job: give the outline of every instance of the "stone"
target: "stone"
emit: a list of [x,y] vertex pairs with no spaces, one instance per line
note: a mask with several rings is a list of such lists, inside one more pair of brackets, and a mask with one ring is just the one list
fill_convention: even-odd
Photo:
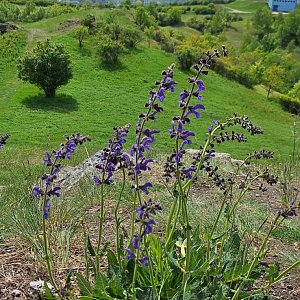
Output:
[[22,293],[20,290],[16,289],[14,289],[13,291],[12,289],[11,295],[12,293],[13,297],[19,297],[23,294]]

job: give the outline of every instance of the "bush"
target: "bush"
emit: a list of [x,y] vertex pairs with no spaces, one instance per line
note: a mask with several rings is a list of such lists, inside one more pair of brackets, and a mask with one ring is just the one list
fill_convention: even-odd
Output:
[[232,80],[236,81],[245,86],[249,88],[252,88],[257,82],[257,81],[254,75],[247,71],[250,71],[248,70],[240,67],[238,68],[230,64],[223,61],[219,61],[221,62],[216,65],[214,65],[213,69],[219,74],[231,80]]
[[187,23],[188,26],[197,30],[201,32],[205,32],[204,31],[206,27],[207,22],[201,20],[195,17],[192,17]]
[[199,7],[194,7],[193,10],[195,14],[206,15],[211,15],[216,13],[216,11],[215,7],[213,3],[208,4],[210,5]]
[[300,114],[300,99],[289,97],[291,96],[281,94],[277,96],[273,95],[271,99],[278,101],[279,101],[283,108],[289,112],[296,115]]
[[57,88],[68,83],[68,82],[72,77],[71,61],[69,55],[65,50],[63,46],[59,44],[50,44],[49,40],[38,43],[31,53],[29,53],[20,60],[18,67],[18,74],[19,78],[30,83],[35,85],[44,90],[46,97],[51,98],[55,96]]
[[99,56],[102,63],[109,66],[117,65],[119,62],[119,56],[123,51],[124,49],[122,43],[116,40],[113,40],[109,37],[105,37],[99,44],[97,49],[97,53]]
[[194,64],[197,59],[198,56],[197,49],[193,47],[186,45],[182,45],[178,47],[177,46],[175,53],[177,59],[179,63],[180,68],[186,70],[190,69],[190,67]]
[[119,38],[120,42],[127,48],[135,48],[138,43],[142,40],[142,38],[140,30],[128,27],[129,28],[122,28]]

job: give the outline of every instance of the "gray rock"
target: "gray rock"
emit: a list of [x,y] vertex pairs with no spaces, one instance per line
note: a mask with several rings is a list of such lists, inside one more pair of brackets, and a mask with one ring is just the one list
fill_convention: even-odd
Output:
[[[36,291],[42,292],[44,291],[44,287],[45,283],[43,280],[37,280],[39,281],[34,281],[30,282],[30,288]],[[48,282],[46,283],[47,285],[50,290],[54,290],[54,287]]]
[[13,291],[12,289],[11,295],[12,293],[13,297],[19,297],[23,294],[22,293],[20,290],[16,289],[14,289]]

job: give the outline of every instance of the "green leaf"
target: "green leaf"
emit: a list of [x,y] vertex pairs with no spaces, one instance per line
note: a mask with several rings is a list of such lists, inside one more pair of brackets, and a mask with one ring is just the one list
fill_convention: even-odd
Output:
[[145,288],[141,289],[139,288],[137,289],[136,290],[136,295],[138,300],[154,300],[153,289],[151,288]]
[[111,277],[111,278],[120,273],[120,269],[119,267],[117,258],[115,254],[110,249],[107,254],[108,264],[108,276]]
[[226,233],[227,232],[222,232],[224,233],[214,234],[213,234],[211,239],[214,241],[218,240],[223,237]]
[[104,256],[104,255],[107,251],[108,247],[110,244],[110,243],[111,242],[107,241],[104,246],[99,255],[100,258]]
[[110,281],[109,285],[109,289],[108,287],[110,293],[113,297],[117,297],[119,299],[124,299],[125,297],[125,293],[122,284],[121,279],[117,276],[116,276]]
[[174,270],[179,271],[177,270],[181,270],[181,268],[177,260],[173,258],[171,254],[169,252],[165,253],[167,254],[168,261],[170,265],[170,267]]
[[89,235],[88,234],[87,239],[86,246],[91,256],[94,257],[96,256],[96,254],[92,245],[91,242]]
[[80,292],[82,296],[91,296],[93,294],[93,290],[88,280],[84,278],[81,274],[77,273],[76,275],[76,279]]
[[118,261],[116,256],[113,251],[109,250],[108,249],[107,260],[108,258],[108,263],[114,265],[118,265]]
[[44,296],[46,300],[57,300],[57,299],[52,293],[49,288],[47,283],[45,281],[44,284]]
[[275,279],[279,274],[279,264],[280,263],[276,262],[268,269],[268,274],[264,277],[270,282],[268,283],[273,283]]

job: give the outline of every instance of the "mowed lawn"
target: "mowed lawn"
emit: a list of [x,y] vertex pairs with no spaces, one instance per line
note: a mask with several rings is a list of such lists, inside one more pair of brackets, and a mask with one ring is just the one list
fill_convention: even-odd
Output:
[[[81,18],[91,11],[82,11],[41,21],[37,23],[22,25],[28,37],[27,51],[38,41],[48,38],[52,41],[62,43],[71,55],[74,75],[69,84],[59,89],[55,99],[46,99],[37,87],[21,82],[17,77],[16,63],[7,64],[1,61],[0,68],[1,91],[0,96],[0,133],[10,133],[11,137],[5,150],[1,154],[2,159],[13,156],[19,163],[28,159],[35,161],[43,155],[43,150],[57,148],[64,135],[78,132],[92,136],[92,142],[87,145],[87,149],[90,154],[104,146],[111,133],[113,127],[130,123],[132,127],[129,143],[134,140],[134,127],[138,116],[143,110],[154,81],[160,78],[160,72],[176,60],[174,55],[164,53],[153,43],[149,50],[145,41],[138,45],[137,49],[124,53],[121,57],[120,67],[109,69],[102,67],[96,55],[96,39],[86,41],[83,49],[79,49],[77,41],[70,34],[71,28],[64,26],[64,20]],[[249,143],[241,145],[231,142],[217,149],[230,152],[237,158],[242,158],[248,151],[265,148],[275,151],[277,156],[281,158],[288,157],[292,150],[291,115],[283,111],[277,103],[271,103],[263,96],[234,82],[228,80],[210,72],[209,76],[203,78],[207,89],[203,94],[206,108],[201,119],[193,119],[188,128],[197,134],[193,147],[198,147],[205,137],[205,133],[213,120],[224,120],[235,112],[248,115],[255,124],[264,128],[265,135],[257,137],[249,137]],[[167,136],[172,117],[180,113],[177,105],[179,92],[189,87],[186,79],[193,74],[175,68],[175,79],[178,83],[175,94],[169,94],[163,106],[165,111],[158,115],[158,121],[149,125],[162,131],[155,146],[158,152],[170,152],[174,141]],[[130,13],[120,11],[114,15],[122,24],[131,23]],[[109,13],[109,10],[93,10],[99,20]]]

